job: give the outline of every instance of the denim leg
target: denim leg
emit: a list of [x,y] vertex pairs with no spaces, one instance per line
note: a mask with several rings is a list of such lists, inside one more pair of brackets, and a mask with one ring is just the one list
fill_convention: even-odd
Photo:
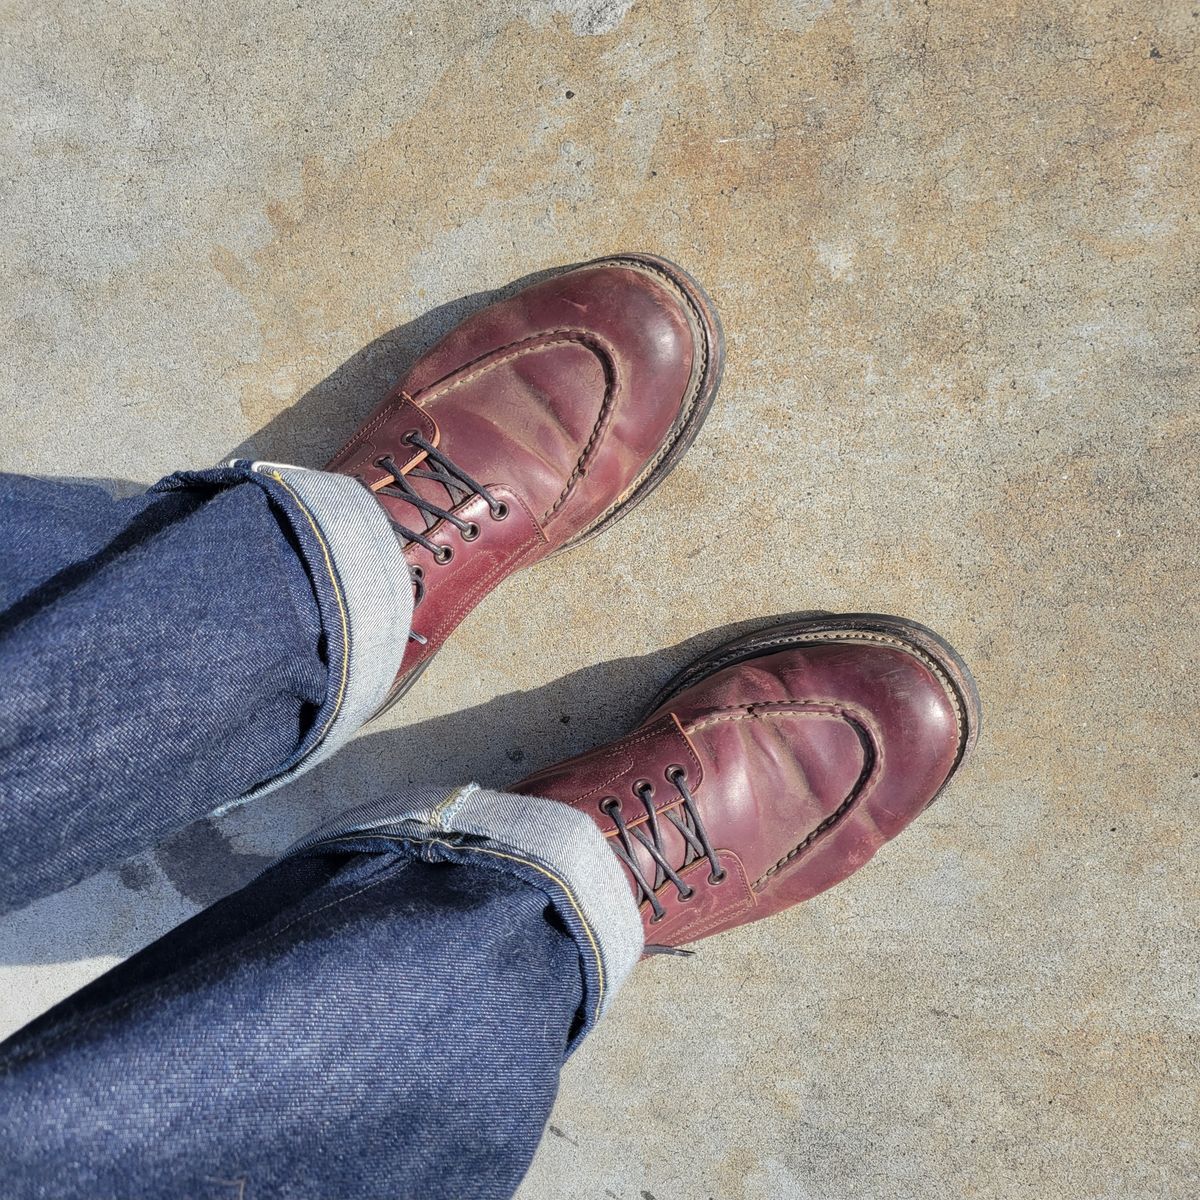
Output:
[[380,508],[360,485],[347,478],[263,464],[244,465],[170,477],[143,496],[117,501],[98,488],[0,474],[0,838],[0,913],[150,846],[193,819],[288,777],[344,741],[382,695],[403,651],[411,600],[398,548]]
[[[515,855],[478,854],[486,846],[365,836],[310,848],[275,865],[249,886],[194,918],[54,1009],[0,1047],[0,1152],[7,1196],[124,1200],[187,1196],[191,1200],[325,1200],[337,1196],[474,1200],[511,1196],[527,1169],[549,1114],[563,1058],[592,1020],[588,976],[594,970],[575,901],[537,864]],[[611,856],[597,834],[597,852]]]

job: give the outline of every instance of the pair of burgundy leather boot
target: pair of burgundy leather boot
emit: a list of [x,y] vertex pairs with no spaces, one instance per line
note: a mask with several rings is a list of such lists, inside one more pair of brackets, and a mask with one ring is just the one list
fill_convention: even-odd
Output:
[[[893,616],[817,614],[794,616],[719,647],[682,671],[628,736],[523,780],[513,790],[562,800],[588,814],[608,838],[640,907],[649,944],[672,947],[777,912],[844,879],[928,806],[959,769],[978,736],[979,700],[970,673],[952,647],[920,625]],[[328,469],[353,474],[377,494],[403,544],[415,587],[414,629],[389,704],[409,688],[465,615],[508,575],[605,530],[653,490],[692,442],[716,394],[724,349],[715,310],[699,286],[678,267],[657,257],[630,253],[558,272],[473,315],[424,355],[332,461]]]

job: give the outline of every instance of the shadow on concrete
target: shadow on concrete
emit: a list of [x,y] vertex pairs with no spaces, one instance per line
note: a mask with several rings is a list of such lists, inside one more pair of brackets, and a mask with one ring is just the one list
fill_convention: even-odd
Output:
[[144,494],[147,489],[145,484],[121,478],[109,477],[39,476],[60,484],[77,485],[99,488],[113,499],[120,500]]
[[[528,745],[554,746],[545,763],[602,739],[582,702],[603,691],[601,677],[621,681],[612,695],[628,700],[631,677],[653,665],[632,659],[606,664],[533,692],[499,698],[467,712],[359,738],[334,760],[290,787],[242,809],[188,826],[163,845],[0,920],[0,963],[72,962],[103,955],[127,956],[186,915],[186,905],[203,906],[243,885],[314,823],[370,797],[413,780],[514,780],[530,770],[521,766]],[[324,462],[420,356],[458,323],[494,302],[570,268],[568,264],[532,273],[496,289],[460,296],[375,339],[285,410],[223,456],[318,464]],[[101,488],[117,500],[145,492],[144,483],[104,478],[69,480]],[[628,707],[621,707],[620,722],[629,718]],[[572,730],[569,709],[579,715]]]
[[[242,886],[313,826],[355,805],[416,782],[455,785],[471,780],[502,788],[543,767],[621,735],[639,721],[647,704],[674,674],[719,643],[784,618],[752,619],[699,635],[647,655],[618,658],[577,671],[537,689],[510,693],[464,710],[401,727],[364,733],[335,756],[292,784],[237,810],[190,825],[154,851],[7,917],[0,925],[0,963],[70,962],[101,955],[126,956],[165,932],[170,922],[137,916],[138,907],[153,909],[164,876],[192,907],[204,907]],[[436,676],[431,670],[417,686],[431,686]]]

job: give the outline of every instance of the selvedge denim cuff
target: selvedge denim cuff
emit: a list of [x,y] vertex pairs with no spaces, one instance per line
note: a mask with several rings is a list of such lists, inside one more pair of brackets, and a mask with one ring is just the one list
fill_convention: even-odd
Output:
[[556,800],[492,791],[470,783],[458,788],[423,786],[353,808],[310,833],[288,851],[288,855],[303,853],[321,844],[360,837],[390,837],[407,844],[424,857],[516,873],[547,891],[580,949],[585,979],[583,1027],[571,1045],[575,1045],[605,1010],[643,953],[644,937],[638,909],[620,865],[596,824],[577,810]]
[[[273,462],[237,460],[210,471],[173,477],[177,484],[254,482],[269,492],[293,531],[312,580],[330,661],[327,697],[297,753],[276,775],[216,810],[216,814],[278,788],[334,754],[361,728],[386,699],[404,654],[410,628],[413,598],[408,566],[388,518],[370,491],[353,477]],[[172,486],[172,479],[158,486]]]
[[274,788],[336,753],[384,703],[399,668],[410,630],[413,600],[409,569],[389,519],[371,491],[350,476],[259,460],[247,465],[256,474],[274,482],[290,499],[289,515],[305,549],[307,565],[317,585],[318,604],[329,643],[340,647],[336,656],[331,654],[328,695],[297,762],[282,774],[253,790],[251,798]]

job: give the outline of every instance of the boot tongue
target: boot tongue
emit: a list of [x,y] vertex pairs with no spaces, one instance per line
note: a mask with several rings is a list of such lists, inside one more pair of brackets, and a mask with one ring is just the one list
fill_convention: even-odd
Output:
[[394,523],[423,534],[437,524],[436,514],[425,512],[403,496],[392,494],[397,488],[394,475],[379,463],[388,458],[401,473],[407,486],[421,498],[444,510],[452,510],[471,495],[471,490],[454,478],[453,472],[444,472],[449,478],[443,479],[440,465],[429,458],[425,450],[404,440],[412,434],[445,453],[441,431],[429,412],[417,406],[406,393],[400,392],[384,404],[364,427],[370,436],[348,456],[344,453],[329,468],[354,474],[371,490]]
[[[425,477],[435,473],[433,463],[424,455],[402,468],[403,477],[408,486],[423,499],[443,510],[450,511],[474,493],[460,484],[452,476],[448,479]],[[392,494],[393,484],[385,484],[384,489],[376,492],[376,496],[394,522],[422,534],[429,532],[440,519],[436,514],[426,512],[401,495]]]
[[653,886],[659,869],[655,859],[637,836],[630,836],[628,848],[617,836],[618,823],[611,811],[605,811],[616,800],[624,826],[654,844],[655,839],[648,811],[637,784],[649,784],[657,824],[659,851],[670,866],[678,872],[688,855],[689,845],[667,814],[688,825],[683,809],[683,795],[667,776],[671,768],[684,768],[686,784],[695,794],[704,776],[700,761],[674,715],[666,714],[617,741],[547,769],[514,785],[512,790],[564,801],[588,815],[611,841],[615,839],[632,856],[644,878]]
[[[392,480],[392,474],[379,464],[382,459],[391,458],[402,473],[408,473],[425,459],[425,452],[405,442],[407,435],[416,434],[434,446],[440,446],[441,436],[437,423],[427,411],[417,406],[405,392],[398,390],[378,405],[358,433],[326,466],[327,470],[354,476],[376,494]],[[439,503],[439,493],[445,499],[445,489],[433,481],[414,481],[414,489],[432,502]],[[395,500],[395,515],[400,519],[413,516],[412,506]],[[388,497],[380,497],[381,502],[391,515],[393,511]]]

